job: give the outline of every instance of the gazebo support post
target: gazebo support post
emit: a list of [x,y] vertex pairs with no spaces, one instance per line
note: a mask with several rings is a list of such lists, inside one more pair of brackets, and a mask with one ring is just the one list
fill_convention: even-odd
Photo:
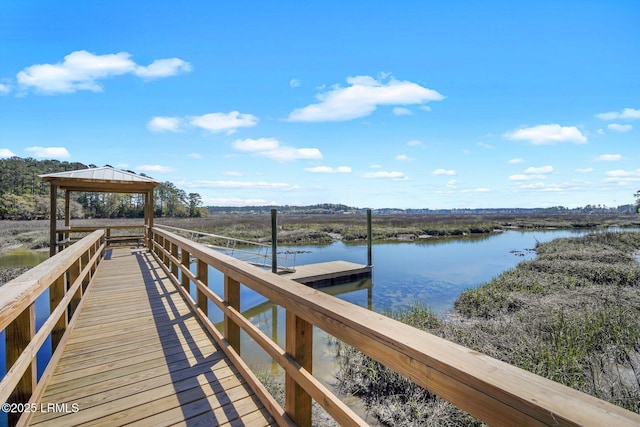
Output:
[[56,253],[56,229],[57,207],[57,187],[51,182],[50,189],[50,246],[50,256],[54,256]]

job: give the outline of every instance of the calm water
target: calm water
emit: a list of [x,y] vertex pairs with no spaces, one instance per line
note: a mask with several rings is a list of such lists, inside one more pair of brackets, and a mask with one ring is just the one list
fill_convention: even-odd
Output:
[[[529,249],[534,248],[536,241],[545,242],[555,238],[580,235],[586,233],[562,230],[528,232],[508,231],[497,235],[465,238],[452,240],[432,240],[421,243],[402,243],[374,244],[373,249],[374,279],[338,288],[324,288],[329,292],[346,301],[380,312],[403,309],[418,301],[428,305],[440,315],[445,316],[450,311],[457,296],[465,289],[478,286],[520,262],[535,256]],[[276,307],[263,297],[242,285],[241,298],[241,308],[255,324],[284,347],[284,336],[285,314],[283,309]],[[297,251],[296,265],[336,260],[345,260],[366,265],[366,245],[346,245],[340,241],[326,246],[283,247],[279,249]],[[314,372],[326,385],[331,386],[335,369],[327,335],[316,327],[314,331]],[[241,345],[243,358],[255,369],[279,372],[259,347],[243,336]],[[48,313],[48,293],[44,293],[36,302],[38,328],[44,321]],[[218,295],[223,295],[223,285],[222,274],[210,268],[210,286]],[[50,342],[38,353],[38,374],[42,373],[50,355]],[[5,374],[5,339],[2,331],[0,340],[0,377]],[[216,323],[223,319],[217,308],[210,303],[210,317]]]
[[[463,290],[479,286],[520,262],[535,257],[535,253],[531,251],[538,242],[546,242],[555,238],[583,235],[586,231],[551,230],[531,232],[509,231],[495,235],[444,240],[432,239],[419,244],[414,242],[374,244],[372,251],[374,268],[372,281],[363,281],[347,286],[322,289],[346,301],[379,312],[404,309],[417,302],[424,303],[444,318],[453,307],[454,301]],[[260,295],[242,285],[241,296],[241,311],[284,348],[285,327],[285,310],[275,306]],[[338,242],[322,246],[284,247],[278,249],[297,251],[296,265],[336,260],[342,260],[366,264],[367,245],[354,245]],[[314,374],[330,388],[334,380],[335,366],[328,335],[321,330],[314,328]],[[256,370],[282,373],[259,347],[243,334],[241,345],[242,357]],[[210,286],[218,295],[223,295],[222,274],[210,269]],[[214,323],[223,320],[217,308],[210,303],[209,312]]]

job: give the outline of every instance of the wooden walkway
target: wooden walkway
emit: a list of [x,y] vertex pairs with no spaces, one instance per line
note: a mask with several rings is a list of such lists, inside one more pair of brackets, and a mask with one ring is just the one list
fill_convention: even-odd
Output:
[[40,402],[40,410],[31,421],[31,425],[145,425],[149,426],[172,425],[240,425],[265,426],[274,424],[268,413],[188,307],[178,291],[151,255],[145,249],[115,248],[108,249],[105,258],[99,266],[76,326],[72,331],[63,354]]

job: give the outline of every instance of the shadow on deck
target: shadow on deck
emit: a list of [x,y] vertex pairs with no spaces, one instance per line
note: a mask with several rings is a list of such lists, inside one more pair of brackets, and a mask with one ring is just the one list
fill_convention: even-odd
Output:
[[76,326],[72,332],[61,359],[41,400],[42,405],[68,403],[64,410],[40,411],[32,421],[33,425],[65,424],[140,425],[270,425],[271,420],[267,412],[187,305],[173,283],[149,253],[128,248],[111,249],[99,267]]

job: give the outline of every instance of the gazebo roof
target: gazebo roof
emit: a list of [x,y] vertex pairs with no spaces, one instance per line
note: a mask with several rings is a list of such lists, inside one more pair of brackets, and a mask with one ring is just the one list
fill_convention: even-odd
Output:
[[107,166],[105,167],[84,169],[40,175],[42,179],[56,186],[61,189],[72,191],[101,192],[132,193],[143,193],[151,190],[161,183],[148,177],[141,176],[131,172],[120,170]]

